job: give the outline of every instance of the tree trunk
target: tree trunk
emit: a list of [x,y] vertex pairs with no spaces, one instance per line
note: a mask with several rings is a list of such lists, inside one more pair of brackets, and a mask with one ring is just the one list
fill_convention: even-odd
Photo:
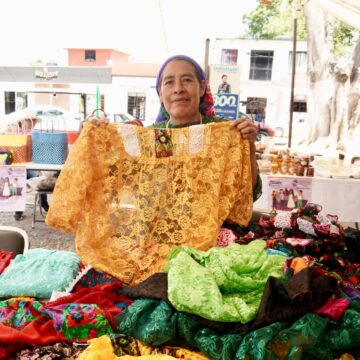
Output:
[[359,139],[360,135],[360,36],[354,51],[352,61],[335,62],[333,55],[333,18],[314,5],[310,2],[306,2],[304,9],[307,27],[308,41],[308,70],[309,80],[308,103],[308,115],[311,126],[307,144],[312,144],[313,149],[322,150],[344,151],[353,156],[360,153]]
[[360,35],[359,37],[354,51],[353,58],[353,66],[351,78],[351,85],[348,98],[349,104],[349,135],[354,136],[355,131],[358,127],[360,133],[360,71]]
[[333,62],[333,17],[323,11],[315,5],[310,2],[306,2],[304,6],[304,12],[306,20],[308,39],[307,37],[308,49],[308,70],[309,80],[308,103],[307,111],[310,124],[310,132],[308,142],[312,143],[321,137],[329,136],[330,131],[331,117],[335,110],[331,105],[331,101],[334,86],[331,71],[331,66]]

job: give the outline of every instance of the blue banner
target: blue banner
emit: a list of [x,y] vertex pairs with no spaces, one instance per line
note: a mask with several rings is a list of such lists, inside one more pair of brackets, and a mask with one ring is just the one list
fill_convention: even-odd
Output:
[[239,96],[238,94],[228,93],[224,93],[226,94],[213,94],[214,106],[216,116],[221,117],[228,118],[226,119],[234,120],[238,118]]

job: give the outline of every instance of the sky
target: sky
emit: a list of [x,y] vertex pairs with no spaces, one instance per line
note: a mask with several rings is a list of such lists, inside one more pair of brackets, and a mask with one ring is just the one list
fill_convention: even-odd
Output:
[[0,5],[1,16],[0,29],[0,41],[1,47],[0,64],[10,66],[29,65],[39,58],[44,61],[55,60],[61,65],[66,65],[66,48],[113,48],[130,54],[134,62],[162,62],[169,56],[182,53],[193,57],[199,61],[203,61],[205,54],[205,42],[208,37],[212,42],[217,38],[234,38],[243,33],[242,16],[256,7],[257,0],[110,0],[13,0],[9,1],[1,0]]

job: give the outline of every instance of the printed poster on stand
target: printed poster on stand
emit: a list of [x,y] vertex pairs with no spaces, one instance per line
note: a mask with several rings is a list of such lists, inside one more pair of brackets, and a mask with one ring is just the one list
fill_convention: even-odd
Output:
[[235,65],[217,64],[219,65],[210,65],[210,86],[212,94],[221,94],[228,93],[239,94],[240,86],[240,67]]
[[26,167],[22,166],[0,166],[0,212],[7,212],[24,211],[26,203]]
[[267,201],[268,209],[279,211],[291,211],[296,208],[300,208],[304,206],[308,203],[312,202],[312,178],[286,177],[268,177],[268,197]]
[[238,118],[239,101],[239,95],[235,94],[213,94],[214,105],[214,109],[216,116],[226,118],[232,120],[234,120]]

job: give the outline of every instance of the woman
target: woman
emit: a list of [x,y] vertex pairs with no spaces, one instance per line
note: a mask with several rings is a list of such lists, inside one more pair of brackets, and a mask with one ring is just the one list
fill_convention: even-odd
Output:
[[[215,245],[219,229],[225,221],[244,226],[248,224],[252,214],[253,190],[257,182],[257,172],[253,142],[256,136],[256,129],[250,121],[240,119],[230,123],[210,124],[206,126],[192,126],[188,129],[165,129],[226,121],[214,116],[212,101],[203,72],[196,62],[184,56],[171,57],[161,68],[156,82],[162,110],[157,122],[151,130],[125,125],[101,125],[86,124],[65,164],[57,183],[46,220],[47,224],[61,230],[76,232],[76,248],[83,261],[131,285],[139,282],[164,268],[169,252],[175,247],[186,245],[197,250],[206,250]],[[252,153],[248,142],[242,138],[249,139],[252,144]]]
[[[228,121],[227,119],[215,117],[215,113],[213,107],[213,100],[204,71],[196,61],[189,57],[184,55],[175,55],[166,60],[161,67],[157,76],[156,87],[161,103],[161,107],[155,123],[152,127],[161,128],[180,128],[198,124],[207,124],[207,123]],[[249,140],[251,153],[251,163],[253,195],[255,201],[262,195],[262,185],[258,170],[256,159],[255,142],[257,134],[257,129],[253,122],[243,118],[232,121],[231,125],[239,131],[243,138]],[[108,121],[105,119],[101,119],[91,118],[90,121],[99,123]],[[131,121],[127,123],[141,125],[141,121]]]
[[[190,126],[196,124],[203,124],[215,122],[228,121],[227,119],[214,117],[213,100],[204,72],[196,61],[187,56],[181,55],[175,55],[164,62],[157,76],[156,88],[161,102],[161,109],[154,127],[163,128],[178,128]],[[249,140],[251,149],[251,161],[252,181],[254,193],[254,200],[258,199],[261,195],[261,179],[259,175],[256,159],[255,142],[257,134],[257,128],[249,119],[237,119],[230,124],[239,131],[243,138]]]

